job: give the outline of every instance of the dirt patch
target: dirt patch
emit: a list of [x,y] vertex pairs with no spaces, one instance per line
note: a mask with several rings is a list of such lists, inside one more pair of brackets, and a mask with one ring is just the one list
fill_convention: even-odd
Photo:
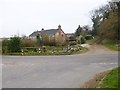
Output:
[[91,45],[88,47],[89,51],[84,54],[106,54],[116,52],[116,51],[111,50],[103,46],[103,45],[102,45],[95,44]]
[[103,79],[110,71],[107,71],[97,74],[91,79],[83,84],[80,88],[97,88],[98,85]]

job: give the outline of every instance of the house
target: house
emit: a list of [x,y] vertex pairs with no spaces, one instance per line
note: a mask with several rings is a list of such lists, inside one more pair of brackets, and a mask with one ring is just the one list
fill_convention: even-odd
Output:
[[[42,37],[42,41],[43,39],[43,38],[46,34],[48,36],[49,42],[53,42],[62,44],[66,43],[67,38],[66,35],[63,30],[62,31],[60,24],[57,29],[52,29],[46,30],[42,29],[41,31],[36,31],[34,32],[30,35],[29,36],[30,39],[35,40],[36,40],[36,36],[39,32],[41,39]],[[45,41],[43,41],[43,42],[44,42]]]
[[68,42],[73,41],[75,41],[75,34],[73,33],[67,33],[66,36],[67,36],[67,40]]

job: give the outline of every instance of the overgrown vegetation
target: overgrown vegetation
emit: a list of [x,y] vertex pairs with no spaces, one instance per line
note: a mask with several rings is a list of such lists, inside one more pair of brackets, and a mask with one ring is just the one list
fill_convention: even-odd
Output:
[[41,47],[39,46],[43,43],[42,42],[39,32],[36,36],[36,41],[37,47]]
[[62,45],[56,46],[51,46],[44,42],[45,46],[41,44],[40,43],[39,38],[40,38],[39,36],[35,38],[39,39],[35,41],[28,38],[13,37],[9,39],[6,39],[2,41],[2,54],[9,55],[66,55],[77,54],[87,51],[87,49],[82,47],[78,45],[73,45],[69,46],[68,44],[63,46]]
[[[24,47],[35,47],[36,46],[35,41],[32,40],[27,38],[22,38],[21,41],[21,46]],[[38,44],[37,43],[37,45],[38,45]]]
[[120,19],[120,1],[118,2],[107,2],[109,3],[99,8],[92,11],[91,14],[91,19],[93,23],[92,34],[92,35],[96,35],[100,38],[98,38],[98,43],[101,43],[109,48],[112,48],[113,50],[117,50],[118,47],[120,43],[120,36],[119,38],[120,30],[120,21],[119,23]]
[[23,51],[19,52],[10,52],[5,54],[8,55],[29,55],[27,56],[31,55],[29,56],[34,55],[39,55],[37,56],[42,55],[64,55],[79,54],[85,52],[89,49],[85,48],[82,48],[84,47],[73,45],[75,46],[48,46],[34,47],[23,47],[21,50]]
[[120,45],[115,42],[115,41],[107,39],[106,39],[101,42],[104,46],[105,46],[112,50],[120,51]]
[[18,37],[11,37],[10,40],[6,40],[8,39],[2,41],[2,53],[6,53],[4,54],[11,52],[20,52],[21,50],[21,39]]
[[83,44],[87,41],[85,40],[89,40],[93,39],[93,36],[91,35],[91,31],[89,26],[87,25],[86,25],[82,27],[79,25],[75,32],[74,38],[76,39],[76,43],[79,44]]
[[110,72],[103,80],[98,86],[100,88],[118,88],[119,81],[118,83],[120,74],[118,71],[120,71],[120,67],[115,69],[114,69],[110,71]]

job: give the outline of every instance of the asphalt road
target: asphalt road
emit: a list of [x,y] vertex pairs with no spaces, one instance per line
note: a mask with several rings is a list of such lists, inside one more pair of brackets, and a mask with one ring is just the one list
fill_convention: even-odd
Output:
[[105,48],[100,47],[97,49],[95,49],[96,45],[94,48],[87,53],[79,55],[57,56],[3,56],[2,59],[3,60],[2,67],[2,72],[3,70],[2,77],[2,87],[5,88],[80,88],[80,86],[84,84],[84,82],[88,81],[90,79],[96,74],[104,71],[109,70],[118,66],[118,53],[104,49]]

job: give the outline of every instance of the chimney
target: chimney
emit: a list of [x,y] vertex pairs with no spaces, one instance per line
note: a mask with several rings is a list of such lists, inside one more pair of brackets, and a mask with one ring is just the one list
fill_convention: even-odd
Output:
[[45,29],[43,28],[40,30],[43,31]]
[[61,25],[60,26],[59,24],[58,29],[61,29]]

